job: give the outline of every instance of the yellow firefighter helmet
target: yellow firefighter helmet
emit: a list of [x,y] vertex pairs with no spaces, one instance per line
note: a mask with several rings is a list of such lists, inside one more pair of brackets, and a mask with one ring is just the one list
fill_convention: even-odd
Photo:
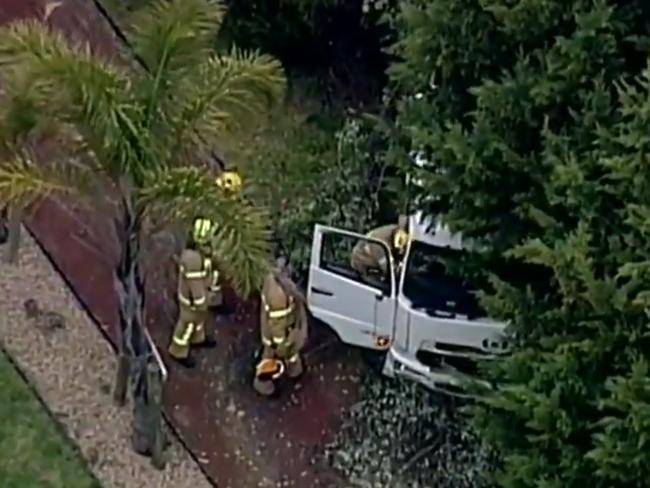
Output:
[[270,380],[274,380],[280,377],[284,373],[285,367],[283,362],[277,359],[270,358],[261,360],[256,367],[256,375],[259,379],[263,381]]
[[242,182],[240,175],[234,171],[224,171],[216,180],[216,185],[223,190],[229,193],[237,193],[241,190]]
[[203,218],[196,218],[193,223],[192,232],[192,238],[196,243],[200,244],[204,244],[209,240],[214,229],[213,223],[209,219]]
[[397,229],[393,236],[393,245],[396,250],[400,252],[404,252],[408,244],[409,240],[409,234],[402,229]]

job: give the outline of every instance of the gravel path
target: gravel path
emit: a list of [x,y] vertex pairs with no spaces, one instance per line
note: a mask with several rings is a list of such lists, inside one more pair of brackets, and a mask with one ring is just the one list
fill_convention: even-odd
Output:
[[[79,446],[91,469],[105,488],[211,488],[196,464],[175,438],[171,437],[172,444],[168,449],[168,465],[164,471],[157,471],[150,464],[148,459],[139,456],[130,449],[130,408],[119,409],[112,405],[111,388],[114,375],[115,356],[104,338],[28,233],[23,231],[20,264],[15,267],[4,262],[5,246],[0,246],[0,340],[8,352],[26,373],[49,407],[67,428],[70,436]],[[35,298],[44,310],[54,312],[64,317],[64,328],[51,328],[41,320],[26,319],[23,303],[30,298]]]

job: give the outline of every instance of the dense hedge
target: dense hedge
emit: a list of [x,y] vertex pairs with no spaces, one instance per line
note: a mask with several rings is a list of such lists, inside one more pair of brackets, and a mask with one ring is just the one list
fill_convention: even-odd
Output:
[[436,195],[422,208],[430,214],[443,215],[454,228],[482,238],[494,255],[508,255],[545,267],[554,278],[542,288],[533,273],[524,277],[529,287],[495,281],[496,292],[484,302],[492,316],[508,321],[515,340],[514,354],[491,367],[491,378],[502,387],[477,408],[476,419],[484,439],[500,449],[505,463],[496,480],[505,488],[599,488],[647,486],[650,475],[650,350],[648,346],[648,308],[650,304],[650,182],[648,168],[650,109],[650,68],[646,68],[650,38],[650,4],[644,1],[582,0],[407,0],[402,3],[395,23],[400,37],[394,51],[401,59],[390,68],[392,88],[398,93],[398,124],[410,147],[426,153],[431,165],[422,171],[426,195]]

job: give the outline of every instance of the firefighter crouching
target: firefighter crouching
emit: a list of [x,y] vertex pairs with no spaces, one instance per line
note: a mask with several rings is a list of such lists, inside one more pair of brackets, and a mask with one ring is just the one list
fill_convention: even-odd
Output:
[[181,253],[179,261],[178,287],[177,294],[179,309],[179,315],[168,350],[171,356],[186,367],[192,367],[195,363],[190,356],[190,346],[214,346],[214,341],[206,332],[208,317],[209,300],[214,277],[210,256],[204,253],[213,231],[210,221],[199,218],[194,221],[192,231],[186,247]]
[[[384,248],[377,244],[370,242],[360,240],[353,249],[351,256],[351,267],[360,274],[363,279],[367,281],[372,281],[377,279],[377,274],[381,280],[388,274],[389,268],[389,263]],[[409,235],[407,231],[407,221],[406,217],[400,217],[399,223],[385,225],[372,230],[367,235],[368,238],[373,238],[385,242],[388,246],[395,264],[399,264],[405,253],[409,240]]]
[[273,395],[276,391],[275,380],[286,374],[287,377],[294,379],[300,376],[304,369],[301,352],[307,342],[308,324],[304,299],[297,288],[288,278],[272,271],[265,281],[261,292],[260,327],[262,346],[261,361],[257,364],[253,386],[258,393],[267,396]]

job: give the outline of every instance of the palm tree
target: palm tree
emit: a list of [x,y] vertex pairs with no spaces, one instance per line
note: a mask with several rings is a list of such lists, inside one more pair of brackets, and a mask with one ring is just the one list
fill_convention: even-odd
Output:
[[[69,42],[62,35],[35,21],[19,21],[0,29],[0,84],[3,88],[0,129],[4,144],[0,149],[0,203],[22,208],[55,193],[69,193],[89,205],[96,204],[110,210],[120,249],[120,259],[114,271],[114,287],[119,299],[120,343],[122,357],[130,358],[134,395],[142,397],[146,366],[150,353],[144,334],[144,274],[141,261],[145,238],[177,221],[188,221],[200,214],[218,224],[213,249],[235,289],[245,295],[258,288],[268,266],[268,238],[265,212],[247,205],[246,199],[227,198],[217,191],[209,171],[197,164],[210,149],[209,144],[263,112],[283,95],[286,80],[279,62],[265,55],[234,50],[218,54],[212,49],[225,11],[221,3],[208,0],[156,0],[135,15],[128,37],[135,52],[147,69],[127,63],[118,66],[95,56],[87,46]],[[54,160],[42,161],[36,155],[34,140],[43,136],[56,140]]]

